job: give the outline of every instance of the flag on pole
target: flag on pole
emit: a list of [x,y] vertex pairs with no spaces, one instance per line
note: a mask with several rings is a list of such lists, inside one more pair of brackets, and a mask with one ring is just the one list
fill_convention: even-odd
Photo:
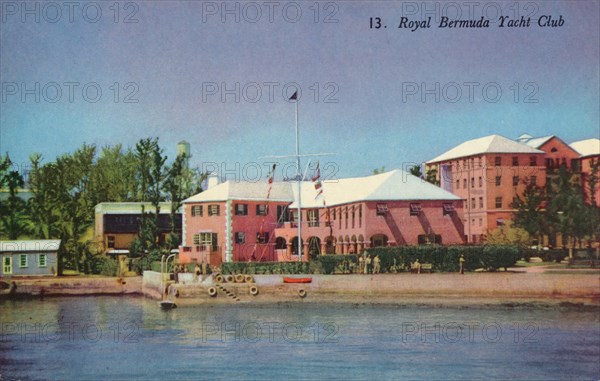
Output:
[[315,182],[320,179],[320,170],[319,161],[317,161],[316,164],[316,168],[315,173],[312,179],[313,182]]
[[297,91],[295,91],[289,99],[290,100],[297,100]]
[[274,179],[274,175],[276,166],[276,164],[274,163],[271,170],[270,171],[268,177],[268,184],[272,184]]

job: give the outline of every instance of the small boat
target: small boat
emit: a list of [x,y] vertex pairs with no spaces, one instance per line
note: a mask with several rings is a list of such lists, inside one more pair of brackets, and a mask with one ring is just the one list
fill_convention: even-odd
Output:
[[298,278],[284,277],[283,280],[284,283],[310,283],[312,282],[312,278]]
[[177,307],[176,303],[172,301],[165,300],[158,303],[163,310],[168,310],[173,309]]

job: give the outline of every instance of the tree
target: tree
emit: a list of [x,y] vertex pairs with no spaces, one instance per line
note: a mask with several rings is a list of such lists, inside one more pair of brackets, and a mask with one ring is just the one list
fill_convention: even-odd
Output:
[[373,175],[381,174],[385,172],[385,166],[380,167],[382,168],[377,168],[373,170]]
[[0,200],[0,213],[1,231],[2,235],[6,235],[8,239],[15,240],[26,231],[26,204],[24,200],[18,196],[18,190],[24,186],[24,182],[23,178],[19,172],[15,170],[10,170],[12,163],[7,153],[4,158],[0,160],[0,188],[8,187],[9,195],[6,201]]
[[530,236],[537,237],[541,243],[541,237],[545,229],[544,226],[544,220],[545,220],[542,208],[545,202],[546,198],[545,192],[543,188],[538,187],[534,184],[528,184],[526,187],[522,197],[517,195],[511,206],[515,210],[513,218],[514,226],[518,228],[522,228],[526,230]]
[[421,166],[417,164],[417,165],[412,166],[409,170],[411,175],[421,178],[422,178],[423,174],[422,173]]
[[513,226],[512,221],[508,221],[503,225],[498,227],[490,232],[486,235],[485,240],[487,244],[511,244],[518,245],[524,247],[528,246],[530,241],[530,237],[528,232],[524,229],[517,227]]
[[431,168],[426,171],[426,175],[425,180],[430,183],[435,185],[438,186],[440,185],[440,181],[437,178],[437,174],[438,172],[436,168]]
[[148,257],[149,262],[158,259],[160,255],[159,234],[159,226],[160,206],[163,196],[161,192],[166,175],[165,168],[165,164],[167,157],[163,155],[163,151],[158,144],[158,138],[148,138],[140,140],[136,145],[135,153],[138,183],[138,194],[142,201],[149,201],[154,207],[154,212],[147,212],[142,204],[141,213],[140,230],[137,238],[132,245],[131,255],[141,254],[142,258]]

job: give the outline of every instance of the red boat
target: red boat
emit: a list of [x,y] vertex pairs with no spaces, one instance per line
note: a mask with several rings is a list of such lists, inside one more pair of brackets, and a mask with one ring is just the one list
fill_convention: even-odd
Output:
[[284,283],[310,283],[312,282],[312,278],[296,278],[284,277],[283,280]]

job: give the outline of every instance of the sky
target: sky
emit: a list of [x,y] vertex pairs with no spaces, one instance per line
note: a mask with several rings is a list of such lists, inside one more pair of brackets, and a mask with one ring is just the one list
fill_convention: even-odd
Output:
[[[600,10],[598,1],[456,2],[335,1],[313,2],[110,1],[57,3],[1,1],[0,13],[0,153],[8,152],[15,165],[26,171],[30,153],[39,152],[47,163],[88,143],[100,147],[119,143],[130,147],[144,137],[158,137],[170,160],[175,156],[177,143],[183,139],[191,143],[192,165],[240,178],[267,175],[267,156],[295,153],[295,104],[287,100],[296,88],[301,92],[298,111],[301,153],[335,153],[319,158],[324,178],[369,175],[375,168],[398,169],[431,159],[466,140],[497,133],[513,139],[526,132],[534,136],[557,135],[568,142],[600,136],[599,89]],[[490,28],[438,28],[443,16],[451,20],[490,20]],[[512,19],[531,18],[529,27],[498,27],[499,14]],[[430,28],[398,28],[403,16],[408,21],[430,21]],[[283,158],[275,178],[285,177]],[[551,18],[557,26],[538,26]],[[369,28],[378,23],[376,17],[381,17],[381,28]]]

